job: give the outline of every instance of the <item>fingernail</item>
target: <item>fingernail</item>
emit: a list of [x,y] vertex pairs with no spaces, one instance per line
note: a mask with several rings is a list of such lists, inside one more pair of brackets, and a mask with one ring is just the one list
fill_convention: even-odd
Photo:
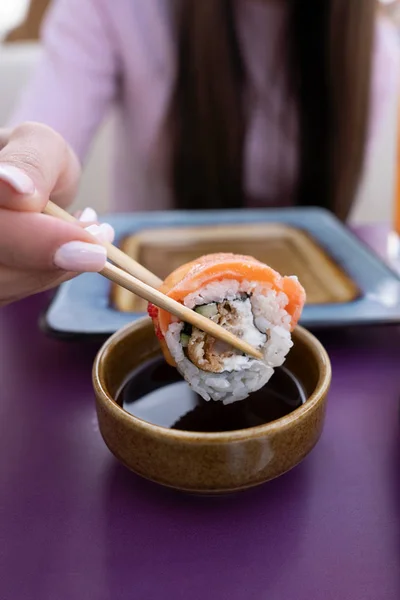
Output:
[[99,225],[95,224],[89,226],[85,228],[85,230],[102,242],[107,242],[112,243],[114,239],[115,235],[114,229],[109,223],[103,223]]
[[67,271],[78,272],[91,271],[96,272],[102,270],[105,265],[107,258],[107,254],[106,249],[102,246],[79,241],[73,241],[65,244],[56,251],[54,258],[54,264],[58,267]]
[[18,168],[10,165],[0,164],[0,180],[1,180],[11,186],[17,193],[25,195],[33,195],[35,192],[35,186],[33,182],[28,175]]
[[88,207],[83,210],[83,211],[79,219],[80,222],[97,222],[98,218],[97,214],[95,210],[89,207]]

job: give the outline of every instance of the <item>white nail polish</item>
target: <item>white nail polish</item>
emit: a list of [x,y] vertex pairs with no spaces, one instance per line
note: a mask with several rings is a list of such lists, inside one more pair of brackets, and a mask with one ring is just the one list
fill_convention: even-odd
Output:
[[114,239],[115,235],[114,229],[109,223],[103,223],[99,225],[95,224],[89,226],[85,228],[86,231],[98,239],[99,241],[112,243]]
[[80,222],[89,222],[93,223],[97,222],[98,218],[96,211],[90,207],[86,207],[83,211],[79,219]]
[[10,165],[4,164],[0,164],[0,180],[6,183],[11,186],[14,190],[16,192],[23,195],[33,195],[35,192],[35,186],[33,182],[30,177],[18,168]]
[[77,241],[73,241],[65,244],[56,251],[54,258],[54,264],[65,271],[80,272],[90,271],[95,272],[100,271],[105,265],[107,258],[107,254],[106,250],[103,246]]

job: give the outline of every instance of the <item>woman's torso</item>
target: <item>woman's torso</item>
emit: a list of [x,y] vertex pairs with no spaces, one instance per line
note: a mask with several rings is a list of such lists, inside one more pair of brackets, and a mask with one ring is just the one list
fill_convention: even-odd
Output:
[[[117,210],[145,210],[173,208],[173,199],[169,182],[169,162],[170,150],[165,126],[176,70],[176,59],[170,0],[54,0],[44,31],[45,56],[37,73],[11,119],[11,125],[27,120],[43,122],[57,130],[66,138],[80,158],[84,160],[96,129],[112,99],[117,122],[113,150],[114,185],[111,208]],[[244,183],[248,204],[266,206],[290,204],[293,200],[298,172],[297,122],[295,104],[287,94],[284,54],[286,10],[284,0],[233,0],[239,41],[247,73],[246,104],[247,127],[244,152]],[[373,74],[371,86],[371,111],[368,148],[393,97],[398,92],[399,50],[396,32],[386,23],[379,21],[374,49]]]
[[[137,210],[173,208],[173,200],[169,184],[168,167],[169,152],[165,124],[175,75],[176,61],[169,3],[165,0],[147,0],[147,2],[121,2],[119,19],[113,18],[114,36],[117,41],[121,73],[120,94],[116,107],[117,123],[114,166],[116,183],[113,195],[116,201],[114,208],[121,210],[132,210],[132,196]],[[282,57],[285,20],[284,2],[264,2],[237,0],[235,8],[239,41],[244,58],[249,84],[246,97],[247,125],[244,158],[245,189],[249,205],[275,205],[290,204],[295,185],[297,164],[295,111],[286,91]],[[124,7],[127,14],[121,15]]]

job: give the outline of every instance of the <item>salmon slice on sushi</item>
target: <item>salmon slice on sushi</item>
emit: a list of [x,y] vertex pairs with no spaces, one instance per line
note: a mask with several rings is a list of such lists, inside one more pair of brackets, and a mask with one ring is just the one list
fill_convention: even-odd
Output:
[[306,298],[305,291],[296,277],[283,277],[271,268],[252,257],[223,253],[203,256],[178,268],[166,278],[159,291],[208,318],[261,351],[263,360],[245,355],[198,329],[178,320],[169,313],[150,304],[147,311],[151,317],[166,360],[171,365],[175,366],[196,393],[206,400],[221,401],[226,404],[245,399],[251,392],[261,389],[269,380],[277,367],[282,366],[292,346],[291,334],[301,315]]

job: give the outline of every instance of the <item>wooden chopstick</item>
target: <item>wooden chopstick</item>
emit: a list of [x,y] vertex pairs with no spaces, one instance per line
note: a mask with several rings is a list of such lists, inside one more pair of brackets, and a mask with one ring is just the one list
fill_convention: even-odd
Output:
[[[154,288],[162,283],[160,279],[110,243],[102,243],[107,250],[108,257],[116,263],[125,268],[129,267],[129,272],[107,262],[100,274],[117,284],[147,301],[177,317],[182,321],[187,322],[218,339],[227,343],[242,352],[261,360],[263,359],[262,353],[246,342],[242,340],[209,319],[199,314],[162,293]],[[70,222],[74,222],[78,220],[56,205],[49,201],[43,212],[48,215]]]
[[106,265],[100,273],[112,281],[160,308],[172,314],[181,320],[187,322],[201,330],[229,344],[239,350],[261,360],[263,359],[263,355],[252,346],[221,327],[209,319],[199,314],[139,280],[110,263],[106,263]]
[[[106,242],[102,242],[102,245],[107,249],[107,257],[113,262],[127,272],[152,287],[157,288],[164,282],[153,273],[137,262],[111,243]],[[44,209],[44,213],[68,222],[75,223],[77,219],[54,203],[49,201]]]

